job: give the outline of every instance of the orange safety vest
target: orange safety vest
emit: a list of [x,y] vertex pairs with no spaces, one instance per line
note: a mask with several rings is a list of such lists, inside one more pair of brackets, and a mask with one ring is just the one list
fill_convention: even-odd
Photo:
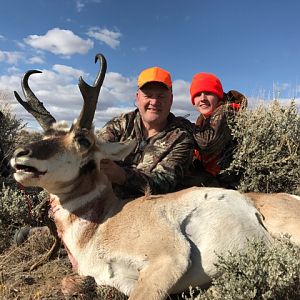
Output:
[[209,155],[203,154],[201,155],[197,149],[194,149],[194,159],[201,161],[203,168],[208,172],[214,176],[216,176],[220,173],[221,169],[222,168],[218,165],[218,161],[220,157],[219,155]]

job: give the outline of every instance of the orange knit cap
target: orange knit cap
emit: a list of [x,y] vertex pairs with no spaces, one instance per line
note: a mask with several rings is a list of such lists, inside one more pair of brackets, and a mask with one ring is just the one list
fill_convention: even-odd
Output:
[[171,78],[170,73],[163,69],[158,67],[154,67],[143,70],[138,77],[138,88],[140,88],[147,83],[152,82],[159,82],[165,85],[168,89],[172,89],[172,82]]
[[202,92],[210,92],[216,95],[220,100],[223,99],[223,90],[222,85],[220,81],[214,74],[206,73],[199,73],[195,75],[194,75],[190,88],[191,101],[194,106],[195,104],[194,99],[196,95]]

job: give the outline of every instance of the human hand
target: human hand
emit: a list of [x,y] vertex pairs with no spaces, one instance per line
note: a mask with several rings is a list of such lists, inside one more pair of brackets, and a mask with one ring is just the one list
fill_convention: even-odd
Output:
[[126,179],[126,174],[125,170],[113,161],[109,159],[102,159],[100,163],[100,169],[104,171],[104,172],[108,178],[112,183],[120,184],[120,185],[125,183]]

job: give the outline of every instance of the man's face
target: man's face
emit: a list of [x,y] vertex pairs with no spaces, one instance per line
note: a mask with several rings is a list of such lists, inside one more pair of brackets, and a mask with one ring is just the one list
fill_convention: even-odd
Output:
[[215,94],[207,92],[202,92],[197,95],[194,98],[195,105],[197,109],[200,113],[206,117],[210,116],[218,106],[219,104],[219,100],[217,96]]
[[144,125],[157,126],[164,125],[170,112],[171,107],[173,99],[172,92],[165,86],[161,83],[157,82],[151,82],[146,84],[141,88],[137,91],[136,98],[136,103],[142,118]]

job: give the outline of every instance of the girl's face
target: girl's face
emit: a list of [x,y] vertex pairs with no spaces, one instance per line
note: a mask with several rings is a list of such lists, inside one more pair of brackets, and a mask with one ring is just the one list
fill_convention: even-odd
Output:
[[197,109],[204,117],[209,117],[219,105],[219,99],[215,94],[208,92],[201,92],[194,97],[194,102]]

